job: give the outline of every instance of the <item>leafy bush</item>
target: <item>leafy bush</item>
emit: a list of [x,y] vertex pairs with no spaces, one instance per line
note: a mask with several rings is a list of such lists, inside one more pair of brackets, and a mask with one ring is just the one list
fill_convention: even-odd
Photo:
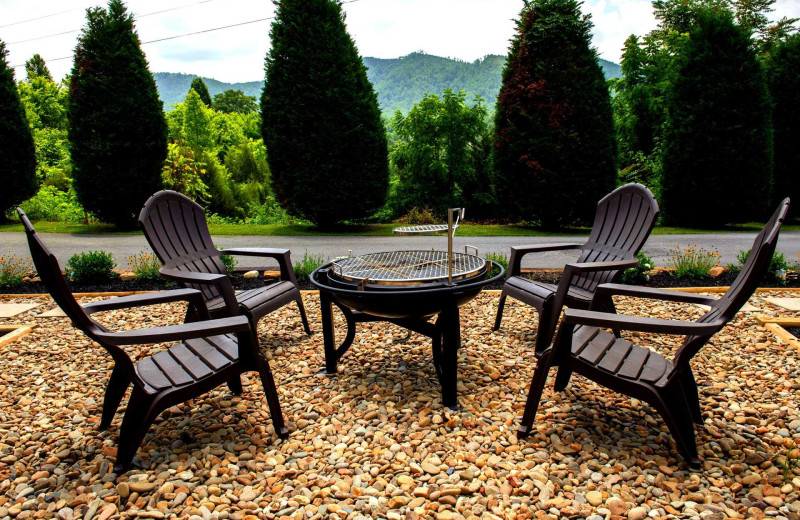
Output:
[[297,277],[302,278],[308,278],[313,271],[325,263],[324,257],[320,255],[309,255],[308,251],[306,251],[302,260],[295,263],[294,266],[294,270]]
[[143,251],[128,257],[128,262],[137,278],[142,279],[151,280],[159,278],[159,269],[161,268],[162,264],[156,255]]
[[648,282],[650,277],[649,274],[655,265],[653,259],[647,255],[643,250],[636,254],[639,261],[639,266],[629,268],[624,270],[621,277],[621,282],[625,284],[638,285]]
[[424,208],[412,207],[405,215],[399,219],[399,222],[415,225],[437,224],[439,222],[429,208]]
[[43,185],[36,195],[20,205],[31,220],[42,220],[46,221],[79,223],[84,221],[86,214],[77,199],[75,192],[71,188],[68,192],[62,191],[51,185]]
[[[226,268],[228,276],[230,276],[234,273],[236,265],[238,265],[238,261],[234,257],[230,255],[221,255],[220,260]],[[216,245],[214,246],[218,249],[224,249],[223,247]]]
[[681,278],[700,278],[708,276],[710,271],[713,267],[718,266],[718,258],[722,255],[717,251],[709,251],[701,247],[695,242],[694,246],[683,248],[676,246],[672,251],[667,263],[674,268],[674,276]]
[[[487,252],[484,257],[487,260],[492,261],[500,265],[507,271],[509,267],[509,260],[507,256],[503,253]],[[494,276],[499,272],[493,268],[490,274],[490,278]]]
[[[783,253],[775,251],[770,261],[767,271],[762,278],[763,280],[780,283],[785,282],[785,278],[779,276],[779,271],[786,271],[790,267]],[[749,257],[751,250],[741,250],[737,255],[738,264],[730,264],[727,266],[730,271],[735,272],[739,272]]]
[[108,282],[118,278],[118,274],[111,270],[117,266],[110,253],[103,251],[91,251],[86,253],[74,254],[68,261],[66,267],[66,273],[68,278],[76,283],[85,284],[92,284]]
[[0,256],[0,288],[9,288],[18,286],[27,275],[33,271],[33,269],[30,263],[21,259],[15,255],[9,255],[7,256]]

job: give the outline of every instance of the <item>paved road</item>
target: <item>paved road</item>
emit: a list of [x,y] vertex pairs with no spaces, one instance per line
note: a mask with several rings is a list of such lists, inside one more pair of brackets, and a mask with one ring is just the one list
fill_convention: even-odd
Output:
[[[351,252],[355,255],[381,251],[407,249],[428,250],[432,249],[445,250],[447,246],[446,236],[422,236],[418,237],[402,236],[378,237],[328,236],[310,237],[225,236],[219,236],[214,239],[216,244],[225,247],[275,247],[292,249],[293,261],[301,260],[305,252],[323,256],[326,261]],[[111,252],[121,268],[127,267],[127,257],[149,248],[142,235],[93,235],[42,233],[42,238],[63,265],[72,254],[93,250],[103,250]],[[736,255],[742,250],[750,249],[756,233],[720,233],[715,234],[667,235],[651,235],[644,248],[658,266],[666,266],[671,248],[678,246],[685,247],[695,243],[707,249],[717,249],[721,254],[720,264],[736,263]],[[463,251],[465,244],[477,247],[480,253],[495,252],[507,254],[512,245],[563,242],[580,242],[584,237],[575,236],[561,237],[461,237],[456,235],[454,243],[456,251]],[[526,256],[523,263],[524,268],[558,268],[567,262],[575,259],[574,252],[555,252]],[[1,232],[0,237],[0,255],[11,249],[12,253],[24,258],[29,255],[24,233]],[[790,263],[796,262],[800,247],[800,231],[781,233],[777,249],[784,253]],[[251,265],[252,260],[241,257],[242,265]]]

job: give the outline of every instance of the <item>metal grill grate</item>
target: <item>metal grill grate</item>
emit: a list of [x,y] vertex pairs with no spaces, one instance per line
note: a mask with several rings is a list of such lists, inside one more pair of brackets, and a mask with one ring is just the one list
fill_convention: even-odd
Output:
[[[440,233],[444,233],[448,231],[448,226],[445,224],[438,224],[434,225],[417,225],[394,228],[392,232],[396,234],[415,235],[430,235]],[[453,227],[454,232],[458,228],[458,224]]]
[[[332,273],[341,279],[353,281],[367,280],[371,283],[418,283],[438,281],[448,278],[447,253],[439,251],[396,251],[390,252],[374,253],[360,256],[343,258],[333,261]],[[478,256],[459,253],[453,253],[453,279],[463,279],[481,274],[487,262]]]

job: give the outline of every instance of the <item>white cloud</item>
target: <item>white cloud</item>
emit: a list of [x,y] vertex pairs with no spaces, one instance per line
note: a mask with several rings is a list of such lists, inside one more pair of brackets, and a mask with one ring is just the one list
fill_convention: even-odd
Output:
[[[344,5],[348,29],[362,55],[386,58],[399,57],[415,51],[472,61],[487,54],[505,54],[515,30],[515,20],[522,6],[522,0],[357,0]],[[269,28],[271,20],[143,45],[152,71],[181,72],[206,76],[230,82],[260,80],[263,76],[264,58],[269,48]],[[55,77],[63,77],[72,67],[71,57],[79,32],[25,42],[21,41],[82,28],[85,23],[85,8],[103,3],[84,0],[0,0],[0,38],[8,44],[11,65],[21,65],[35,53],[42,54]],[[136,27],[143,42],[271,17],[274,7],[270,0],[128,0],[127,5],[137,18]],[[631,34],[643,35],[655,27],[650,0],[586,0],[582,10],[591,15],[595,27],[593,43],[603,58],[618,62],[624,40]],[[777,0],[773,17],[800,16],[798,0]],[[9,24],[55,13],[59,14],[27,23]],[[18,77],[25,73],[18,68]]]

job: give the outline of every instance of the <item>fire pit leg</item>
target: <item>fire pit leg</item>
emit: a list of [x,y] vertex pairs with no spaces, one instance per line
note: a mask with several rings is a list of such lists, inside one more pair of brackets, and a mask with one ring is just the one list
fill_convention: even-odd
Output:
[[442,333],[442,349],[440,365],[440,379],[442,390],[442,402],[444,406],[453,409],[457,409],[457,364],[458,356],[457,352],[460,345],[460,319],[458,306],[454,304],[446,306],[440,314],[437,323]]
[[[355,322],[353,318],[352,311],[348,308],[340,304],[328,294],[324,291],[320,291],[320,299],[321,317],[323,328],[323,338],[326,368],[324,373],[333,374],[337,373],[338,367],[338,361],[346,352],[352,344],[355,334]],[[333,307],[334,303],[341,310],[346,320],[347,330],[345,338],[342,344],[337,349],[333,317]]]

